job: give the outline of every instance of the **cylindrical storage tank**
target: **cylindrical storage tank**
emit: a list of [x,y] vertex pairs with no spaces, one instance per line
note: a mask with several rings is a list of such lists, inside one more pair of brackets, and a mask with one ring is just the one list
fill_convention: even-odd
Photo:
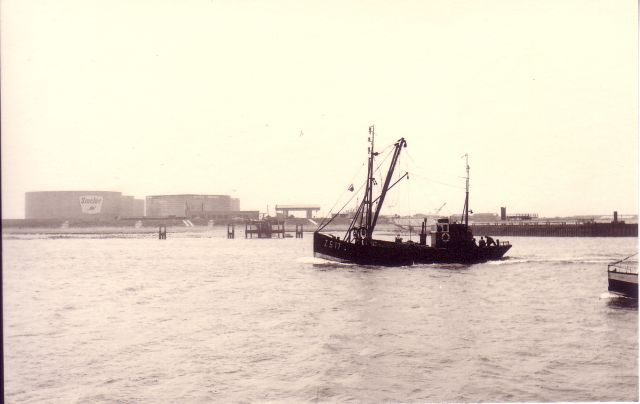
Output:
[[70,219],[93,220],[111,220],[122,216],[122,194],[119,192],[103,191],[39,191],[25,193],[25,219]]

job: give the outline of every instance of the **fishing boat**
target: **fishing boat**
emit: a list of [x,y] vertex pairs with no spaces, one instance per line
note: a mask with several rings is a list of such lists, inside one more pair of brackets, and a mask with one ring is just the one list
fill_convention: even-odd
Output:
[[[404,241],[398,237],[395,241],[374,239],[373,236],[387,192],[403,179],[409,176],[408,172],[401,176],[391,185],[391,180],[402,149],[407,147],[407,141],[402,137],[393,145],[391,162],[379,194],[375,197],[373,193],[376,182],[374,175],[374,162],[378,153],[374,151],[375,129],[370,125],[368,133],[368,170],[363,199],[358,206],[345,234],[341,237],[322,232],[340,212],[336,214],[321,224],[314,233],[313,249],[315,257],[334,261],[367,265],[402,266],[420,263],[451,263],[470,264],[501,259],[512,246],[506,241],[496,241],[486,245],[477,245],[468,224],[469,208],[469,170],[468,159],[466,166],[467,172],[465,201],[460,223],[452,222],[447,218],[438,219],[434,225],[428,227],[426,219],[422,223],[419,243]],[[429,235],[430,245],[426,244]]]
[[608,271],[608,291],[624,297],[638,298],[638,266],[637,253],[621,260],[608,264],[607,273]]

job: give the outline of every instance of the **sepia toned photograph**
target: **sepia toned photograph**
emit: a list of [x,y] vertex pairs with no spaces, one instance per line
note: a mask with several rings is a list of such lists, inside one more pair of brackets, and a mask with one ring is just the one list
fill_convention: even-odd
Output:
[[2,226],[2,400],[7,403],[468,403],[639,402],[638,361],[639,61],[637,0],[325,0],[152,0],[0,0],[1,192]]

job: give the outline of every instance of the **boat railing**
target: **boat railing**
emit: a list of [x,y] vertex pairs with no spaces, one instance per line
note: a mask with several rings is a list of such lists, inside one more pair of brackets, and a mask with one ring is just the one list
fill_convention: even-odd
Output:
[[637,253],[635,253],[621,260],[608,264],[608,271],[611,272],[625,273],[629,273],[638,274],[638,268]]
[[499,246],[506,246],[510,245],[510,242],[508,241],[499,241],[497,242]]
[[610,272],[625,273],[634,274],[638,274],[637,265],[627,265],[613,264],[615,265],[610,264],[609,266],[608,264],[608,271]]

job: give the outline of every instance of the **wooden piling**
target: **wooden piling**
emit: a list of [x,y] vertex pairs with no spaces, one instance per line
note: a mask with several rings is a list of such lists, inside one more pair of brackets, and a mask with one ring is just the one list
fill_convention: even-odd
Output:
[[234,239],[235,237],[235,225],[232,223],[228,223],[227,230],[227,238],[230,239]]
[[275,234],[279,238],[285,238],[285,221],[269,220],[261,220],[257,221],[253,220],[245,223],[245,238],[251,238],[255,235],[259,238],[273,238]]
[[285,225],[284,221],[282,222],[276,222],[276,228],[274,232],[277,233],[277,238],[285,238]]
[[160,240],[166,239],[167,237],[167,229],[166,225],[160,225],[159,228],[158,235]]
[[303,238],[303,225],[301,224],[296,224],[296,238]]

